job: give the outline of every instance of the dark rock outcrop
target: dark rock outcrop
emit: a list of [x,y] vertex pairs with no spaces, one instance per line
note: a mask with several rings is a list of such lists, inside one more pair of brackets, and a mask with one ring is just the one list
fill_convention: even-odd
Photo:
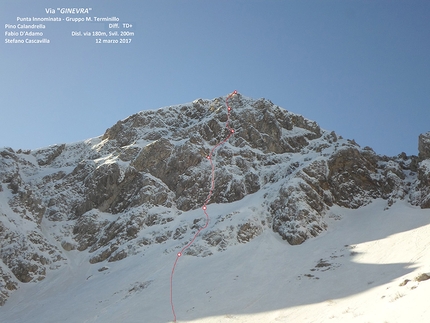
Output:
[[425,133],[421,134],[420,133],[418,140],[418,147],[419,155],[418,155],[421,160],[428,159],[430,159],[430,132]]

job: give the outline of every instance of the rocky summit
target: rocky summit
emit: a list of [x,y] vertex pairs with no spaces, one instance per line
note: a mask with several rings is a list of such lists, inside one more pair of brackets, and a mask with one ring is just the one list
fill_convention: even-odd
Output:
[[[43,280],[52,271],[69,264],[67,253],[71,251],[87,252],[90,264],[114,262],[164,244],[166,253],[175,253],[189,242],[194,233],[206,223],[201,207],[209,193],[211,182],[211,167],[206,157],[214,146],[227,136],[225,96],[211,100],[199,99],[187,104],[140,112],[116,123],[101,136],[72,144],[60,144],[37,150],[25,151],[8,148],[0,149],[0,305],[4,304],[11,292],[19,288],[21,284]],[[430,132],[419,136],[419,156],[407,156],[403,153],[395,157],[379,156],[369,147],[362,148],[352,140],[344,139],[335,133],[321,129],[316,122],[286,110],[265,99],[253,99],[237,94],[228,102],[232,108],[229,122],[235,133],[228,141],[216,149],[213,158],[215,169],[215,187],[208,205],[209,225],[185,253],[192,256],[205,257],[248,242],[268,230],[279,236],[288,244],[297,245],[327,229],[326,212],[333,205],[357,209],[377,199],[385,199],[387,209],[401,199],[421,208],[430,208]],[[248,208],[236,202],[246,200]]]

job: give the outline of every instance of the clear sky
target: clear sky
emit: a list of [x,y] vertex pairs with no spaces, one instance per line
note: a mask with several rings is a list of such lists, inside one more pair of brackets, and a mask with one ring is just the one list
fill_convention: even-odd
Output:
[[[332,130],[346,138],[353,139],[362,146],[370,146],[379,154],[396,155],[402,152],[417,154],[417,136],[430,130],[430,1],[320,0],[311,1],[249,0],[105,0],[101,1],[23,0],[0,0],[1,35],[10,30],[5,24],[18,24],[17,17],[119,17],[121,23],[132,23],[131,44],[96,44],[97,37],[71,36],[71,31],[99,30],[110,31],[106,23],[47,22],[43,37],[50,40],[50,44],[5,44],[2,38],[0,44],[0,147],[32,149],[59,143],[69,143],[98,136],[119,120],[139,111],[189,102],[199,98],[213,99],[237,90],[245,96],[270,99],[273,103],[318,122],[323,129]],[[47,14],[45,8],[53,8],[92,7],[90,14]]]

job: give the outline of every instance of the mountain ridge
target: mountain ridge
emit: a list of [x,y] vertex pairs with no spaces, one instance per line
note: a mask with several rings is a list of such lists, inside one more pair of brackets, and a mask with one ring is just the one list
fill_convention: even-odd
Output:
[[[224,124],[226,120],[224,97],[211,100],[198,99],[190,103],[137,113],[117,122],[101,136],[72,144],[63,144],[27,151],[4,148],[0,150],[0,235],[1,239],[0,286],[0,304],[4,304],[10,293],[24,283],[42,281],[49,272],[68,264],[67,251],[87,251],[89,264],[119,261],[131,255],[142,253],[157,245],[170,245],[164,252],[173,253],[187,243],[189,238],[204,222],[200,208],[209,190],[209,175],[206,157],[211,148],[225,136]],[[424,208],[430,208],[430,168],[428,140],[429,133],[419,136],[419,156],[400,155],[391,157],[377,155],[370,147],[361,148],[352,140],[343,139],[335,133],[321,129],[317,123],[283,109],[266,99],[251,99],[238,94],[231,99],[231,124],[235,131],[234,136],[216,151],[214,158],[216,185],[208,208],[212,207],[211,222],[198,241],[186,251],[186,255],[205,257],[252,240],[269,230],[292,245],[298,245],[328,229],[324,214],[334,205],[349,208],[358,208],[380,198],[385,199],[387,209],[399,200],[407,200],[410,204]],[[234,210],[234,203],[250,198],[250,207]],[[264,198],[251,199],[255,192],[263,192]]]

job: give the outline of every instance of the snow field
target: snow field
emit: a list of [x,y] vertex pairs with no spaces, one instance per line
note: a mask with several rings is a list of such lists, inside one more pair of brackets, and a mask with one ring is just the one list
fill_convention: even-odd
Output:
[[[249,243],[236,245],[207,257],[182,256],[177,266],[174,281],[174,299],[178,322],[212,323],[217,322],[425,322],[430,320],[427,299],[430,289],[430,281],[414,282],[419,273],[430,273],[430,255],[427,250],[430,244],[430,222],[429,211],[411,207],[406,202],[398,201],[389,209],[384,211],[386,201],[378,200],[371,204],[356,210],[334,207],[327,213],[328,231],[298,246],[290,246],[269,229]],[[61,322],[171,322],[172,318],[169,300],[169,280],[171,268],[176,255],[175,241],[169,241],[118,262],[104,262],[92,265],[88,263],[89,253],[73,251],[68,252],[68,266],[49,273],[46,279],[36,284],[21,284],[20,289],[12,295],[0,312],[0,321],[12,323]],[[216,214],[229,206],[209,205],[207,209]],[[407,279],[411,280],[405,286],[398,286]]]

